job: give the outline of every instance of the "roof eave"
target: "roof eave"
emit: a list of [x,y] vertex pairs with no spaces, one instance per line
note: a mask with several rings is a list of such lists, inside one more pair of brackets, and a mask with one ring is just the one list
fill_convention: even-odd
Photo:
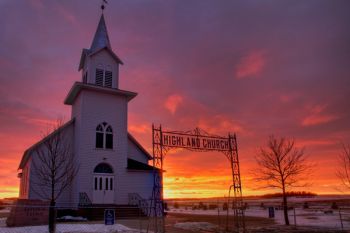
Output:
[[75,82],[73,86],[70,90],[65,100],[64,99],[64,104],[68,105],[72,105],[82,89],[93,91],[100,92],[108,94],[123,96],[125,96],[127,99],[129,101],[138,95],[136,94],[138,93],[118,89],[112,88],[108,88],[91,84],[88,84],[80,82]]

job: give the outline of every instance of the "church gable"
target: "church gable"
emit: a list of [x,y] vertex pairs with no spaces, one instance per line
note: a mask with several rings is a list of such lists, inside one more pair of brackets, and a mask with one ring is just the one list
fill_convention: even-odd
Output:
[[[66,132],[73,131],[74,133],[74,123],[75,119],[74,118],[64,124],[59,128],[38,142],[33,145],[25,151],[23,155],[20,163],[18,169],[23,169],[26,165],[35,150],[41,146],[44,142],[50,138],[55,136],[58,132],[62,133],[63,135],[67,135]],[[73,135],[69,135],[67,136],[73,137]]]

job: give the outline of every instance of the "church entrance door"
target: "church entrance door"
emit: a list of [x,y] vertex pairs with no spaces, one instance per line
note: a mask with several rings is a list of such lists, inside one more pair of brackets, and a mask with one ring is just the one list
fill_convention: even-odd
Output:
[[115,191],[114,182],[114,177],[112,168],[107,164],[104,163],[98,164],[94,170],[93,183],[93,203],[98,204],[113,204],[114,202],[114,189]]

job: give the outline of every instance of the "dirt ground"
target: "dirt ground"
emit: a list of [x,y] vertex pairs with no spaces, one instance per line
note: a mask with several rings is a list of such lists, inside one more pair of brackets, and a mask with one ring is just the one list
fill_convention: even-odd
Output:
[[[191,233],[195,232],[204,233],[224,233],[226,228],[226,216],[222,216],[196,215],[173,213],[169,213],[165,219],[165,229],[167,233]],[[247,233],[315,233],[338,233],[349,232],[347,231],[343,231],[336,229],[330,229],[310,227],[299,227],[278,225],[271,219],[255,217],[246,217],[246,225]],[[173,226],[177,223],[190,223],[192,222],[206,222],[215,225],[216,227],[211,229],[199,230],[195,228],[191,229],[183,229]],[[149,222],[147,219],[140,219],[138,220],[117,220],[117,223],[122,224],[131,228],[138,229],[147,229]],[[232,225],[233,219],[232,217],[228,219],[229,225],[229,229],[233,230],[232,229]],[[153,228],[153,223],[148,227],[151,231]]]

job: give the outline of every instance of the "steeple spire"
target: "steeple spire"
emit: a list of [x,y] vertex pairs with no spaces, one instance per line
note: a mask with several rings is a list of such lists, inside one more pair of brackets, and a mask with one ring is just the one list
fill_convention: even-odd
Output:
[[110,49],[111,49],[111,47],[109,39],[104,17],[103,13],[102,12],[101,16],[97,29],[95,33],[93,41],[90,48],[90,52],[91,50],[92,52],[102,48],[107,47]]

